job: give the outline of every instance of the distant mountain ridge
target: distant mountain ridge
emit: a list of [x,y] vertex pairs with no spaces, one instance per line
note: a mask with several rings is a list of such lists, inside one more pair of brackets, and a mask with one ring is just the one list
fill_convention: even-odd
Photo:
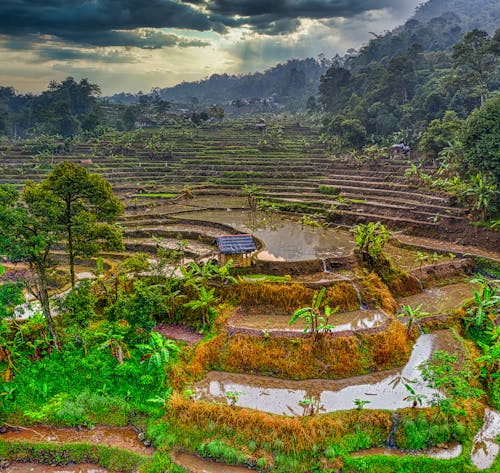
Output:
[[[348,69],[357,70],[375,61],[388,62],[391,57],[406,52],[412,45],[417,44],[425,51],[436,51],[445,50],[461,40],[465,33],[475,28],[484,30],[491,34],[500,26],[500,15],[499,0],[431,0],[418,6],[413,16],[402,25],[387,33],[371,40],[356,53],[342,58],[336,56],[335,61],[344,63]],[[292,59],[284,64],[279,64],[262,72],[241,75],[215,74],[205,79],[193,82],[184,82],[175,86],[156,90],[162,99],[175,102],[201,104],[226,104],[234,100],[243,99],[274,97],[278,102],[287,103],[292,109],[304,106],[308,97],[317,93],[320,78],[333,62],[322,57],[317,58]],[[112,102],[125,103],[134,102],[136,96],[129,94],[117,94],[110,98]]]

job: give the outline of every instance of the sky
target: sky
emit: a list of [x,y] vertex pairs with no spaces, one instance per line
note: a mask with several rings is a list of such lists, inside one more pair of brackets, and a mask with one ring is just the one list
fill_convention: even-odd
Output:
[[39,92],[46,89],[49,82],[71,76],[78,80],[85,77],[100,85],[104,96],[119,92],[148,92],[154,87],[168,87],[184,81],[198,80],[216,73],[243,73],[260,71],[293,58],[317,57],[321,52],[328,58],[362,46],[372,37],[403,23],[413,14],[415,7],[423,0],[0,0],[0,85],[13,87],[20,92]]

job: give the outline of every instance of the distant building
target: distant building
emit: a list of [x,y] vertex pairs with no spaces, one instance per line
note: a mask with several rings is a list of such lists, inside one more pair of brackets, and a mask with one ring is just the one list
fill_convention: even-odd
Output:
[[242,234],[240,235],[225,235],[217,238],[216,240],[218,248],[220,252],[219,257],[219,264],[226,264],[229,260],[233,260],[233,264],[240,267],[249,266],[251,263],[251,254],[257,249],[252,235],[248,234]]
[[146,116],[142,115],[144,116],[140,116],[136,119],[135,126],[138,128],[148,128],[156,126],[156,122],[150,118]]

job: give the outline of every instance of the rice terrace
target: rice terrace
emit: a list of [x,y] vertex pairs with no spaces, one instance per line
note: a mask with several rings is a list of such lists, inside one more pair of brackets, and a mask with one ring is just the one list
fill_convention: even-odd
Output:
[[[222,74],[145,93],[106,92],[86,79],[57,79],[37,95],[0,85],[0,473],[247,473],[420,473],[500,471],[500,130],[498,1],[431,0],[392,22],[393,29],[364,41],[341,57],[292,60],[256,74]],[[120,60],[114,55],[157,54],[164,48],[206,48],[202,42],[228,33],[236,25],[263,40],[291,35],[277,15],[264,29],[259,18],[272,12],[249,13],[242,5],[164,1],[161,8],[183,8],[212,22],[223,21],[206,36],[176,36],[184,27],[166,22],[161,30],[135,11],[138,31],[118,18],[98,41],[92,32],[80,45],[76,32],[50,30],[41,18],[32,68],[50,54],[84,62],[95,52],[103,63],[135,64],[146,59]],[[306,2],[296,14],[298,38],[306,22],[326,28],[326,20],[350,16],[338,2]],[[0,46],[8,54],[17,35],[0,23]],[[69,2],[56,13],[70,19],[76,2]],[[117,76],[108,77],[96,65],[93,71],[109,86]],[[24,18],[17,6],[11,10],[22,33]]]

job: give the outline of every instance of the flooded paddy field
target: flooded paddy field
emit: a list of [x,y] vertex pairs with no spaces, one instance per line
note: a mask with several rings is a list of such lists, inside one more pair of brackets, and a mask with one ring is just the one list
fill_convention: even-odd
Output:
[[428,406],[435,396],[443,396],[440,392],[431,388],[422,380],[419,365],[429,359],[434,350],[442,348],[443,344],[451,343],[449,332],[441,331],[433,334],[423,335],[416,342],[409,360],[403,368],[336,380],[311,380],[297,381],[277,379],[269,377],[213,371],[209,372],[203,380],[194,385],[197,399],[228,403],[227,392],[240,393],[236,405],[271,413],[296,416],[302,414],[302,409],[299,403],[305,399],[314,399],[321,413],[332,412],[356,408],[355,400],[369,401],[365,408],[393,410],[412,406],[410,401],[404,399],[409,395],[405,385],[410,379],[414,390],[425,396],[422,406]]
[[188,219],[219,223],[228,225],[242,232],[251,233],[264,243],[265,247],[258,255],[259,259],[274,261],[295,261],[348,255],[354,250],[354,242],[352,233],[344,230],[337,230],[305,225],[277,214],[239,210],[228,211],[222,210],[205,210],[207,211],[183,213],[176,216],[182,219]]

